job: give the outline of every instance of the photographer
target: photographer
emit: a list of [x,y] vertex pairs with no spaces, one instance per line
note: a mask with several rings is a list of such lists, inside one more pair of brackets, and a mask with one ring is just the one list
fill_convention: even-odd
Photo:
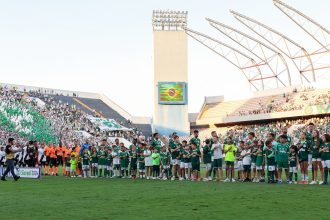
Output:
[[17,181],[20,177],[15,174],[14,169],[14,161],[15,153],[18,152],[22,151],[22,149],[18,149],[14,148],[15,142],[14,138],[9,138],[8,140],[8,144],[5,149],[6,157],[6,163],[7,167],[1,179],[2,181],[6,181],[5,177],[9,172],[10,171],[15,181]]

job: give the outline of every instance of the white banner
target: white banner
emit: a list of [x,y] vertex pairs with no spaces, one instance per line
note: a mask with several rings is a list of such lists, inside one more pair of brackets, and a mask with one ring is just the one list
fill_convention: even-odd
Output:
[[131,129],[125,127],[116,122],[114,119],[98,118],[89,116],[88,118],[92,123],[97,125],[100,129],[100,130],[109,131],[130,131]]
[[80,136],[78,137],[84,138],[88,138],[92,137],[92,135],[85,131],[76,131],[74,132]]
[[28,97],[28,100],[31,101],[35,102],[36,103],[38,107],[43,108],[44,108],[46,104],[45,103],[45,102],[38,98],[34,97]]
[[[21,177],[22,178],[39,179],[41,176],[41,172],[40,168],[36,167],[36,168],[25,167],[21,167],[17,168],[15,166],[15,174]],[[6,167],[0,167],[0,171],[1,177],[5,171]],[[7,176],[8,177],[12,177],[11,172],[9,172]]]

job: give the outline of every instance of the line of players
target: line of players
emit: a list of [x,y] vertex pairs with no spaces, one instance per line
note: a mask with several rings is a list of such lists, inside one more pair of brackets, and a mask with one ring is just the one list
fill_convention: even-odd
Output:
[[[105,140],[98,146],[90,146],[87,142],[80,146],[78,142],[74,148],[55,146],[51,143],[46,147],[43,143],[40,148],[36,142],[30,142],[22,153],[17,153],[15,158],[17,166],[35,166],[37,161],[39,165],[43,167],[45,175],[58,175],[58,166],[62,166],[64,174],[68,176],[81,175],[85,177],[91,176],[106,177],[137,177],[149,179],[162,178],[162,179],[201,180],[200,172],[201,160],[205,165],[205,172],[204,181],[221,181],[223,177],[222,164],[225,163],[225,182],[243,181],[264,182],[266,170],[269,183],[282,182],[282,170],[284,169],[288,183],[293,183],[298,181],[297,171],[300,166],[301,173],[301,183],[308,183],[308,165],[312,164],[312,184],[317,184],[319,169],[321,175],[319,184],[327,184],[328,172],[330,165],[330,137],[327,133],[320,137],[318,131],[313,129],[314,125],[310,124],[307,132],[301,134],[299,142],[291,146],[292,139],[287,133],[287,128],[283,129],[277,139],[273,133],[269,133],[265,142],[256,139],[253,132],[249,132],[247,140],[238,142],[234,144],[232,134],[220,141],[215,131],[211,133],[211,137],[202,143],[198,136],[198,130],[194,131],[194,137],[190,139],[189,144],[185,140],[180,143],[178,135],[174,134],[166,147],[160,140],[156,132],[150,145],[142,141],[134,141],[128,150],[117,138],[113,146],[109,146]],[[5,160],[0,150],[1,164]],[[238,172],[235,180],[235,167]]]
[[[171,138],[167,147],[162,145],[158,133],[155,134],[150,146],[143,143],[138,144],[135,141],[128,151],[123,145],[111,147],[100,146],[100,149],[92,148],[92,154],[86,149],[82,157],[83,168],[86,177],[88,171],[91,169],[93,176],[124,177],[128,177],[129,172],[134,179],[137,175],[142,178],[153,179],[157,178],[168,179],[191,180],[195,181],[200,179],[200,173],[201,160],[205,165],[206,171],[203,180],[208,181],[212,180],[221,182],[223,173],[222,169],[223,159],[226,167],[225,174],[226,175],[225,182],[243,181],[264,182],[266,170],[269,183],[282,183],[282,170],[284,170],[287,182],[291,184],[298,182],[298,168],[300,168],[301,174],[301,179],[300,183],[308,184],[308,170],[309,160],[312,165],[312,182],[309,184],[316,184],[318,177],[318,171],[320,171],[320,179],[319,184],[327,185],[328,177],[328,171],[330,167],[330,134],[324,134],[321,138],[317,130],[310,129],[306,132],[301,133],[299,140],[296,144],[292,144],[292,139],[287,133],[287,129],[283,127],[282,132],[276,139],[273,133],[268,134],[265,142],[256,139],[254,132],[249,132],[247,140],[234,144],[233,139],[230,135],[220,142],[216,132],[212,132],[210,139],[205,140],[201,149],[201,140],[198,137],[198,130],[194,131],[194,137],[190,139],[189,145],[186,140],[180,143],[179,138],[175,133]],[[234,178],[235,168],[238,170],[237,179]],[[309,127],[313,127],[312,123]]]

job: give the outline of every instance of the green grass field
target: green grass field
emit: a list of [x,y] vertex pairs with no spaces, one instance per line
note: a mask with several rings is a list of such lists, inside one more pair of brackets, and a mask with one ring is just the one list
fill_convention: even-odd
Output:
[[0,182],[0,219],[122,219],[243,219],[310,219],[330,219],[330,210],[330,186],[306,185],[275,185],[251,183],[183,182],[176,181],[140,180],[133,181],[129,179],[93,179],[67,178],[61,177],[44,177],[40,180],[20,179],[17,183],[8,178],[8,182]]

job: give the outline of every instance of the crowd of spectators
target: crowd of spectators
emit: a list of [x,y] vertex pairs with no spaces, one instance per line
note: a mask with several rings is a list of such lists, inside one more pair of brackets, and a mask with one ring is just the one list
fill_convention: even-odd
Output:
[[[71,146],[78,140],[82,143],[86,138],[92,143],[96,143],[101,140],[108,137],[121,137],[131,141],[140,134],[135,128],[130,131],[106,131],[102,130],[94,124],[88,119],[88,114],[78,108],[73,104],[65,103],[60,100],[55,100],[54,95],[48,94],[39,90],[21,92],[13,88],[4,87],[0,89],[0,145],[4,145],[8,137],[14,137],[19,145],[24,145],[30,140],[36,140],[42,143],[50,141],[57,144],[61,143],[62,145]],[[83,131],[87,136],[81,135],[82,133],[76,131]],[[41,104],[36,100],[41,100]]]
[[[276,95],[268,97],[263,97],[258,100],[252,100],[252,102],[257,102],[257,107],[250,109],[246,109],[238,110],[229,116],[242,116],[260,114],[264,114],[278,112],[282,112],[302,110],[307,106],[311,106],[320,105],[330,104],[330,90],[316,90],[312,88],[308,88],[301,91],[295,90],[290,93],[284,93],[280,95]],[[249,106],[249,103],[245,104]]]

